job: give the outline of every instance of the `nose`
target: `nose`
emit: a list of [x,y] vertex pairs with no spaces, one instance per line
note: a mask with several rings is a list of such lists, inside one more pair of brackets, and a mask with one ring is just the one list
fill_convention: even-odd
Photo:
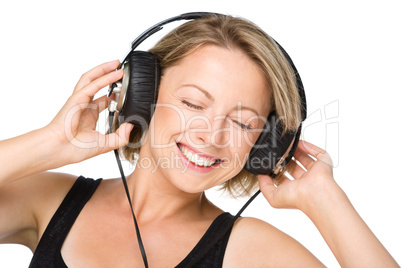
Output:
[[215,116],[214,118],[210,118],[205,116],[196,119],[189,122],[188,132],[190,136],[188,140],[193,146],[197,146],[197,148],[203,147],[207,147],[214,146],[212,147],[222,148],[228,145],[230,139],[231,133],[226,116]]

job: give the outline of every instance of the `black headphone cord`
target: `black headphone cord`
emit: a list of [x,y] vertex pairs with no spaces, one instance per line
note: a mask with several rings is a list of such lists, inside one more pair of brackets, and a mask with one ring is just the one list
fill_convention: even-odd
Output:
[[[131,210],[132,215],[135,227],[138,243],[141,253],[145,267],[148,268],[148,263],[146,254],[144,246],[141,237],[139,228],[134,212],[128,187],[120,159],[119,154],[117,149],[115,149],[114,152],[117,162],[119,169],[126,194]],[[109,112],[109,132],[112,133],[113,120],[114,116],[114,112]]]
[[[126,194],[131,210],[134,223],[137,236],[138,243],[141,253],[145,267],[148,268],[148,263],[144,246],[141,237],[139,228],[134,212],[129,191],[127,183],[122,166],[117,148],[114,152],[117,162]],[[225,231],[215,237],[215,240],[218,240],[233,224],[242,213],[255,198],[261,193],[259,189],[243,206],[232,220],[233,222],[227,225]],[[114,112],[109,112],[109,131],[111,134],[113,124]],[[198,258],[193,259],[189,267],[198,260],[206,254],[210,247],[206,247],[203,254],[199,254]],[[271,176],[275,177],[275,174],[271,174]]]

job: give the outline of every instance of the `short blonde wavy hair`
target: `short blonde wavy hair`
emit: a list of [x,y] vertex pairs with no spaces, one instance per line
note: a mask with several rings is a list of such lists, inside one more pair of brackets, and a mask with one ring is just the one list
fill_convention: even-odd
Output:
[[[301,123],[301,108],[300,99],[292,67],[274,40],[256,25],[246,19],[224,15],[218,15],[214,14],[185,23],[173,30],[165,36],[149,51],[159,59],[162,77],[165,69],[178,63],[184,58],[192,53],[202,45],[213,45],[230,49],[238,49],[250,57],[260,69],[266,80],[267,87],[270,91],[271,97],[271,111],[275,110],[277,115],[284,127],[284,131],[296,131]],[[256,176],[243,169],[240,173],[220,186],[227,191],[234,197],[250,195],[258,183]],[[141,147],[126,146],[121,149],[121,155],[132,163],[136,161]],[[138,144],[142,137],[140,128],[134,128],[131,134],[129,144]],[[118,121],[115,117],[114,129],[118,128]]]

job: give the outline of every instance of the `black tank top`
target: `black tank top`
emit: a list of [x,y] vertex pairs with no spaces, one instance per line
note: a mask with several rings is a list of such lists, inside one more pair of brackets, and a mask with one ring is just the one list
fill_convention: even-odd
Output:
[[[67,235],[83,207],[91,197],[97,188],[101,180],[87,179],[81,176],[76,181],[53,216],[39,242],[32,259],[29,267],[34,268],[39,267],[44,268],[53,267],[68,268],[63,260],[61,253],[61,248]],[[191,251],[175,268],[191,267],[204,268],[222,267],[223,259],[230,234],[234,223],[237,218],[226,212],[218,216],[213,222],[200,240]]]

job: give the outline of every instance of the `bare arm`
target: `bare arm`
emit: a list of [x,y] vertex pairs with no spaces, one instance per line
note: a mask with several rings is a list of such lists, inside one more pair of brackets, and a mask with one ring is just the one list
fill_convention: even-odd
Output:
[[77,84],[72,95],[49,125],[42,128],[8,140],[0,141],[0,187],[8,183],[29,175],[81,161],[120,147],[126,144],[128,140],[128,135],[132,127],[128,124],[123,124],[120,131],[104,136],[95,130],[99,112],[107,108],[108,98],[104,96],[93,101],[93,96],[102,88],[116,81],[122,77],[122,70],[114,71],[118,66],[118,61],[113,61],[96,67],[83,75]]
[[0,176],[0,187],[18,179],[50,169],[59,167],[54,156],[57,156],[57,140],[51,137],[52,133],[43,128],[42,128],[11,139],[0,141],[0,167],[1,171]]
[[365,223],[354,208],[345,194],[338,185],[328,186],[327,190],[323,192],[322,198],[307,206],[304,210],[307,216],[313,221],[333,253],[342,267],[400,267]]
[[316,267],[325,267],[314,255],[294,239],[288,235],[282,232],[266,222],[253,218],[244,217],[237,220],[233,228],[225,254],[223,267],[307,267],[311,268]]
[[93,96],[102,88],[122,78],[122,70],[115,71],[119,64],[117,60],[96,67],[83,75],[77,84],[72,95],[49,125],[17,137],[6,140],[0,142],[0,243],[21,243],[33,248],[41,230],[37,229],[41,222],[49,220],[51,215],[47,211],[54,211],[53,204],[59,204],[71,185],[74,178],[68,175],[49,173],[43,173],[47,170],[78,162],[123,146],[127,144],[132,125],[124,124],[113,134],[103,135],[96,130],[96,124],[99,113],[107,107],[108,99],[105,95],[93,101]]
[[24,245],[34,251],[40,237],[57,208],[60,204],[76,179],[76,176],[67,174],[46,172],[35,174],[0,187],[0,243],[15,243]]
[[294,156],[304,168],[293,162],[294,167],[290,172],[294,180],[286,178],[276,187],[273,180],[267,176],[259,176],[260,188],[268,201],[273,207],[282,208],[297,208],[304,212],[314,223],[342,267],[400,267],[360,217],[352,205],[346,195],[333,179],[331,158],[324,150],[307,142],[301,141]]

